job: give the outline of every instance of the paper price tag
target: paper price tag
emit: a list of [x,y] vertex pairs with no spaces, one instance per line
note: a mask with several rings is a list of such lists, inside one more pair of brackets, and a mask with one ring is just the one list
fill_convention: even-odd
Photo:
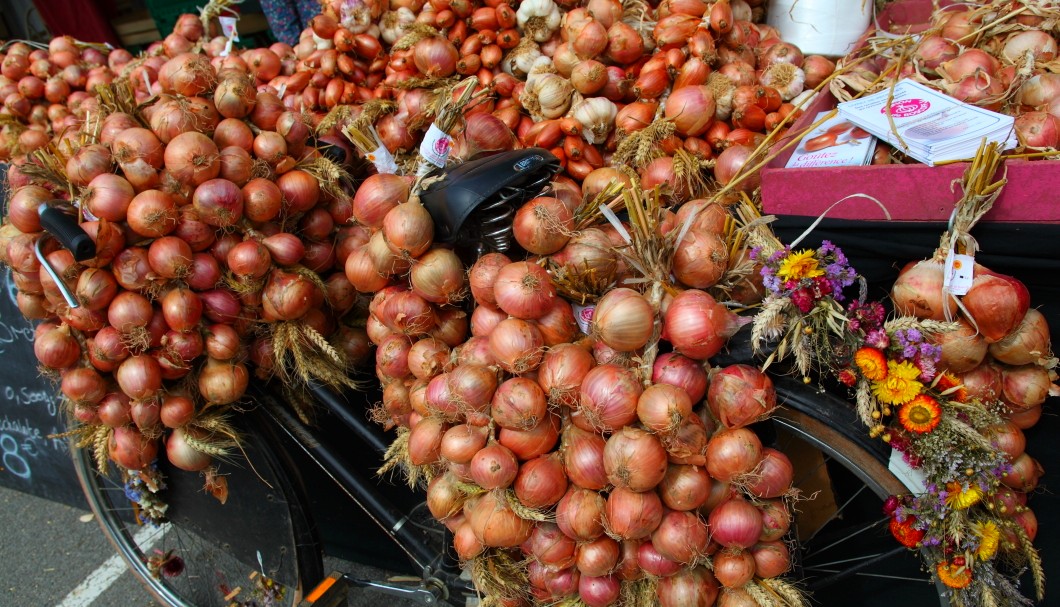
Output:
[[397,174],[398,167],[393,156],[385,146],[379,146],[376,150],[366,155],[366,158],[373,163],[376,168],[378,173],[391,174]]
[[944,267],[944,280],[943,287],[944,291],[957,295],[965,295],[972,286],[974,265],[974,257],[969,255],[956,254],[951,250],[947,255]]
[[218,18],[220,23],[223,36],[237,42],[240,40],[237,31],[237,25],[238,17],[219,16]]
[[452,145],[452,138],[445,133],[435,125],[433,123],[425,135],[420,147],[420,153],[422,157],[435,166],[441,168],[445,167]]

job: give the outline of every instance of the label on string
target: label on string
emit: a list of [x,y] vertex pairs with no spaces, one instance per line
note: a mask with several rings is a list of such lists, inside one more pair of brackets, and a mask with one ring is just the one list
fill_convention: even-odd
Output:
[[237,24],[238,18],[225,16],[219,16],[218,19],[220,23],[223,36],[237,42],[240,41],[237,31]]
[[366,154],[366,158],[373,163],[376,168],[378,173],[389,174],[398,174],[398,167],[393,156],[385,146],[381,145],[370,153]]
[[452,147],[453,139],[434,124],[432,124],[425,135],[420,147],[420,154],[426,160],[437,167],[444,168],[448,159],[449,154]]
[[582,332],[588,335],[591,329],[591,325],[596,306],[592,304],[585,306],[577,304],[572,304],[576,322]]
[[954,295],[965,295],[971,288],[973,279],[974,257],[969,255],[955,254],[951,248],[946,258],[944,268],[944,277],[943,290]]

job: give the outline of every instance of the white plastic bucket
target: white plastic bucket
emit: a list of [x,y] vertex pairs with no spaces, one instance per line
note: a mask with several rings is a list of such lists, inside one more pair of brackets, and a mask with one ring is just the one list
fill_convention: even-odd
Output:
[[842,56],[853,50],[854,43],[868,28],[873,13],[873,0],[769,0],[767,23],[778,30],[782,39],[798,46],[804,54],[818,54],[828,56]]

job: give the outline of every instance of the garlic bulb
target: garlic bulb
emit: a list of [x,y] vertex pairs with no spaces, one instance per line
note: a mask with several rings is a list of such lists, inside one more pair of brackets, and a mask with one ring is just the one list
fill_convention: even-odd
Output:
[[526,82],[529,84],[544,75],[558,73],[552,61],[547,56],[539,56],[534,62],[526,76]]
[[530,84],[528,84],[520,98],[521,103],[535,121],[558,118],[566,114],[571,104],[571,99],[574,93],[573,85],[567,79],[555,74],[544,74],[537,78]]
[[347,0],[341,5],[340,12],[340,24],[354,34],[366,33],[373,22],[370,8],[365,3],[360,0]]
[[582,135],[589,144],[601,144],[605,142],[614,125],[618,107],[606,97],[592,97],[580,101],[573,106],[570,115],[582,125]]
[[318,36],[314,33],[312,36],[313,42],[317,50],[327,50],[333,48],[334,44],[333,39],[328,39],[322,38]]
[[555,31],[559,28],[561,22],[562,14],[558,6],[551,0],[524,0],[519,6],[516,14],[519,28],[529,37],[538,42],[544,42],[550,39]]
[[784,63],[775,63],[766,68],[759,78],[760,85],[774,87],[780,94],[784,101],[789,101],[802,93],[805,87],[805,74],[802,69],[792,64]]
[[394,11],[389,11],[383,15],[380,21],[380,36],[388,45],[392,45],[405,34],[405,25],[410,25],[416,21],[416,16],[408,7],[401,7]]
[[505,56],[502,62],[502,67],[503,71],[521,80],[525,80],[530,72],[536,61],[541,58],[549,59],[543,56],[537,43],[533,42],[529,37],[525,37],[514,49]]
[[734,83],[727,77],[718,72],[712,72],[708,77],[707,85],[713,95],[715,102],[715,118],[720,121],[725,121],[730,119],[733,108],[733,98],[736,87]]

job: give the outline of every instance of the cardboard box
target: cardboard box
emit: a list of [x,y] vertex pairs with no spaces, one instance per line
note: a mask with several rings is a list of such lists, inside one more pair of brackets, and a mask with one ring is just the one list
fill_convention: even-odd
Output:
[[[861,194],[877,199],[886,207],[893,221],[947,221],[962,193],[959,182],[968,164],[963,163],[934,167],[918,164],[802,169],[783,169],[795,145],[762,169],[762,206],[767,213],[800,216],[819,216],[837,201],[849,196]],[[1036,223],[1060,223],[1060,161],[1007,160],[1002,166],[1007,169],[1008,182],[984,221]],[[876,203],[862,197],[855,197],[836,205],[826,216],[831,218],[875,220],[886,219],[886,215]],[[888,5],[898,11],[889,16],[881,15],[880,24],[918,23],[930,14],[931,0],[908,0]],[[835,97],[823,90],[788,132],[798,134],[810,126],[818,113],[835,107]]]

